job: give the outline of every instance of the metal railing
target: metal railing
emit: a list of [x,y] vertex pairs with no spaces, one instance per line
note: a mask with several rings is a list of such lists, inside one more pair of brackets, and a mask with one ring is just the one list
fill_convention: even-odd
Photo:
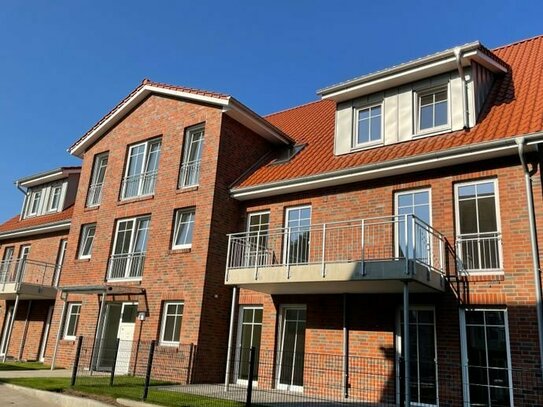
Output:
[[485,272],[502,270],[502,238],[500,233],[496,232],[473,234],[466,234],[458,236],[456,243],[460,271],[467,272]]
[[118,254],[112,255],[109,260],[107,276],[108,280],[119,279],[136,279],[142,277],[143,273],[146,252],[138,252],[138,253]]
[[180,173],[179,186],[180,188],[198,185],[199,181],[200,165],[200,161],[194,162],[181,164]]
[[44,286],[56,286],[61,266],[56,264],[26,259],[22,260],[9,260],[0,262],[0,291],[4,291],[7,285],[24,283],[28,284]]
[[[406,259],[441,273],[445,273],[445,238],[441,233],[414,215],[398,215],[336,222],[300,227],[290,227],[254,232],[233,233],[229,235],[227,270],[235,269],[316,264],[321,264],[324,272],[324,265],[328,263],[381,261]],[[406,261],[406,274],[409,270]]]
[[101,203],[102,195],[102,191],[103,183],[96,183],[98,184],[93,184],[89,186],[86,205],[87,207],[91,207],[99,205]]
[[122,199],[124,199],[153,194],[155,190],[155,188],[158,171],[155,170],[153,171],[146,172],[139,174],[125,177],[122,181]]

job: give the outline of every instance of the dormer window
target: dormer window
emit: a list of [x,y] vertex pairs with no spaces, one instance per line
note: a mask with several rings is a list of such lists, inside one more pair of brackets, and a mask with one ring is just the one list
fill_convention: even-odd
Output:
[[28,211],[28,216],[33,216],[38,214],[40,206],[42,194],[42,190],[38,190],[31,193],[30,199],[30,203]]
[[61,198],[62,186],[60,183],[59,185],[55,185],[51,187],[47,211],[50,212],[54,212],[58,211],[60,203]]
[[361,108],[356,110],[356,127],[354,145],[355,148],[376,144],[382,142],[382,104]]
[[445,128],[449,125],[448,90],[447,85],[442,87],[436,88],[418,93],[418,129],[419,133],[424,133]]

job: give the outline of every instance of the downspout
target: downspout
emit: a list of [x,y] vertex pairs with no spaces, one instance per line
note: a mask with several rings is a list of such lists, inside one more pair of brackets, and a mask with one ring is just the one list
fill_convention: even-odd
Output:
[[25,213],[26,213],[27,199],[27,193],[28,191],[24,189],[20,186],[19,181],[15,181],[16,188],[22,193],[25,195],[25,198],[23,202],[23,206],[20,214],[19,219],[22,220]]
[[462,102],[463,122],[463,126],[464,130],[470,129],[469,128],[468,108],[467,97],[468,97],[467,92],[465,77],[464,70],[461,59],[462,59],[461,49],[458,47],[454,48],[454,53],[456,60],[457,68],[458,70],[462,88]]
[[524,171],[528,213],[530,230],[530,235],[532,255],[533,270],[534,276],[538,329],[540,356],[540,368],[543,373],[543,315],[542,292],[542,284],[540,270],[539,252],[537,238],[536,221],[533,198],[533,193],[531,175],[528,165],[525,159],[525,140],[522,136],[516,139],[518,147],[518,154]]

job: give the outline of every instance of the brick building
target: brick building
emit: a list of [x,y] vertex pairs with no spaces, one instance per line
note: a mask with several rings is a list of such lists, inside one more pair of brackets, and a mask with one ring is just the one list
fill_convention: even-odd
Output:
[[[226,383],[246,384],[248,349],[256,346],[259,362],[256,379],[259,387],[394,404],[406,398],[419,405],[540,405],[543,329],[538,225],[543,215],[539,143],[543,142],[543,36],[491,50],[476,41],[319,90],[320,100],[262,118],[231,96],[145,81],[69,149],[83,161],[45,360],[65,367],[72,362],[77,336],[84,336],[94,348],[88,369],[111,370],[114,362],[110,350],[116,341],[157,340],[158,346],[177,349],[193,343],[204,357],[194,363],[202,369],[211,364],[222,367],[204,380],[220,380],[226,372]],[[116,370],[127,374],[136,356],[131,345],[120,347]]]

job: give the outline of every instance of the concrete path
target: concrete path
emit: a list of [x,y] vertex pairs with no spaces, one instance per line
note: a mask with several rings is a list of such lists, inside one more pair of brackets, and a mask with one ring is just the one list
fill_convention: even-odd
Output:
[[49,402],[44,400],[14,389],[5,385],[0,384],[0,395],[1,405],[8,407],[12,406],[21,407],[58,407],[58,404]]
[[71,377],[71,373],[72,373],[70,369],[61,369],[57,370],[22,370],[0,371],[0,378],[23,378],[30,377],[30,378],[37,377]]

